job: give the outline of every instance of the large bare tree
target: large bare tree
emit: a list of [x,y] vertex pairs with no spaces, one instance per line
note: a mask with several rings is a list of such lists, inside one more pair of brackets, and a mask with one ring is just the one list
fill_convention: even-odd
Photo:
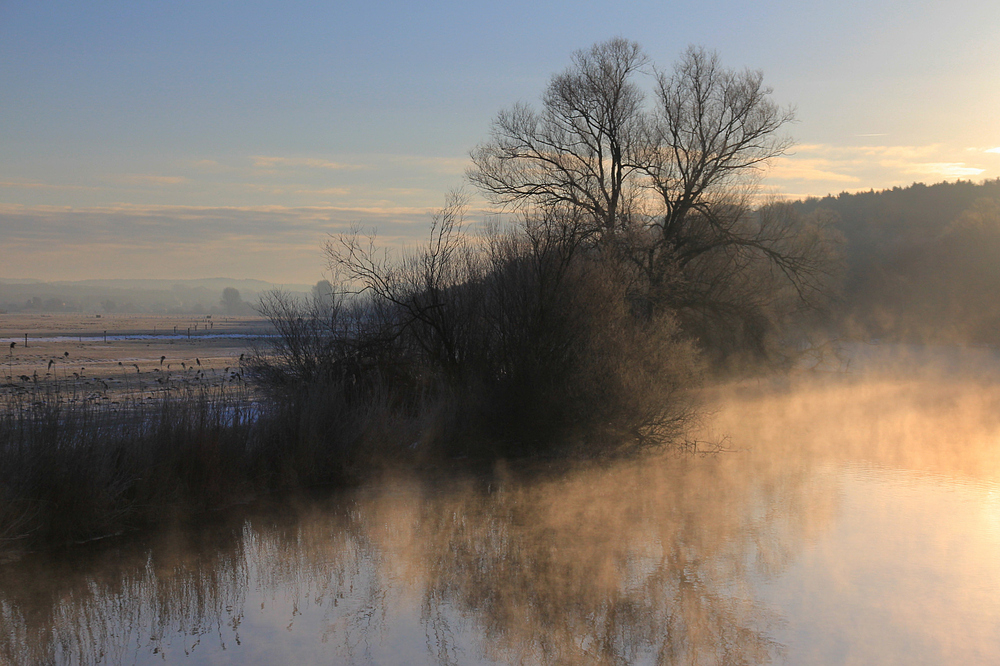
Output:
[[[678,312],[693,335],[705,338],[710,327],[729,329],[754,338],[751,346],[761,348],[775,304],[789,294],[801,305],[815,305],[831,272],[829,240],[815,222],[798,219],[785,207],[759,204],[757,184],[764,165],[787,151],[791,141],[780,134],[794,113],[775,104],[760,71],[724,69],[715,53],[690,46],[670,73],[656,72],[638,44],[616,38],[576,53],[569,68],[549,81],[539,112],[521,104],[497,115],[490,140],[473,150],[469,178],[501,207],[571,209],[589,216],[588,236],[599,251],[629,262],[638,275],[632,294],[647,315],[664,308]],[[647,98],[639,81],[647,75],[654,92]]]

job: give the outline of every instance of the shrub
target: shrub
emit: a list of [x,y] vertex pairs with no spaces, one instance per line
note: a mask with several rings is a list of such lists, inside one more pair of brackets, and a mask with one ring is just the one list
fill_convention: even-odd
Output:
[[627,296],[630,278],[623,266],[608,260],[590,247],[581,218],[555,209],[504,229],[494,225],[480,238],[462,232],[462,202],[454,199],[434,220],[430,241],[424,250],[395,259],[377,248],[374,240],[353,232],[326,245],[331,264],[344,286],[331,304],[297,304],[282,294],[270,294],[261,308],[280,332],[275,346],[252,355],[247,369],[281,400],[315,392],[322,385],[330,409],[349,415],[364,411],[370,424],[352,429],[362,441],[374,422],[396,422],[404,440],[441,452],[465,455],[525,455],[570,445],[590,451],[614,450],[665,439],[675,434],[692,412],[685,393],[697,376],[696,354],[690,344],[680,339],[673,315],[640,316],[631,311]]

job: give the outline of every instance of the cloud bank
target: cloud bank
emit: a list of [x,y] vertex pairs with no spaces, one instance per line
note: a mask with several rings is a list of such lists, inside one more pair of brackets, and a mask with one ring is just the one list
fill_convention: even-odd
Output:
[[941,144],[917,145],[865,145],[849,146],[825,144],[805,144],[794,147],[791,153],[774,161],[767,173],[766,184],[789,197],[822,196],[832,193],[904,186],[917,182],[929,183],[958,179],[980,179],[1000,177],[1000,169],[993,158],[984,155],[1000,149],[963,149]]
[[325,268],[321,245],[330,234],[342,233],[357,225],[376,228],[383,244],[405,244],[421,240],[427,232],[430,217],[427,208],[387,208],[288,207],[278,206],[222,207],[124,205],[82,208],[0,204],[0,277],[63,280],[86,278],[168,278],[222,275],[263,279],[275,282],[312,282],[320,277]]

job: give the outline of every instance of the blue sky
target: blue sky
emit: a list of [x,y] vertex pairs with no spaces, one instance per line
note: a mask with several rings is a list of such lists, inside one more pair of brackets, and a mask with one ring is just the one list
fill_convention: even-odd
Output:
[[181,2],[28,2],[0,0],[0,277],[55,279],[227,276],[285,282],[314,282],[325,270],[320,247],[327,236],[357,224],[376,226],[385,242],[398,245],[424,237],[430,209],[442,205],[446,191],[462,185],[470,149],[488,136],[490,121],[504,106],[537,101],[549,78],[566,67],[573,51],[617,35],[640,42],[656,65],[666,70],[690,43],[716,49],[727,67],[762,69],[778,103],[795,106],[798,121],[787,130],[797,143],[791,154],[775,162],[763,185],[776,194],[795,197],[944,180],[1000,178],[1000,3],[990,1],[793,3],[783,1],[613,4],[568,2],[459,3]]

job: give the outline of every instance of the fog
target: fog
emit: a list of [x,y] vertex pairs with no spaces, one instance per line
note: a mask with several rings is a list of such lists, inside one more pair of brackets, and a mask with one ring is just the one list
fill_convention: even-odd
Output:
[[1000,550],[996,497],[1000,491],[1000,361],[991,349],[913,349],[882,345],[842,351],[854,359],[846,372],[801,372],[710,387],[704,390],[705,415],[686,449],[604,461],[499,463],[489,474],[443,467],[387,474],[347,492],[260,503],[142,536],[107,540],[6,564],[0,571],[0,653],[10,662],[142,663],[185,658],[188,663],[252,663],[338,661],[349,663],[984,663],[1000,656],[1000,581],[994,565]]
[[[254,314],[253,306],[257,303],[261,295],[275,289],[282,289],[301,298],[308,295],[312,287],[308,285],[279,285],[258,280],[245,280],[225,278],[161,280],[153,279],[119,280],[89,280],[54,282],[25,279],[0,279],[0,311],[11,313],[23,312],[27,313],[178,314]],[[227,308],[222,299],[226,288],[236,289],[242,302],[237,308]]]

